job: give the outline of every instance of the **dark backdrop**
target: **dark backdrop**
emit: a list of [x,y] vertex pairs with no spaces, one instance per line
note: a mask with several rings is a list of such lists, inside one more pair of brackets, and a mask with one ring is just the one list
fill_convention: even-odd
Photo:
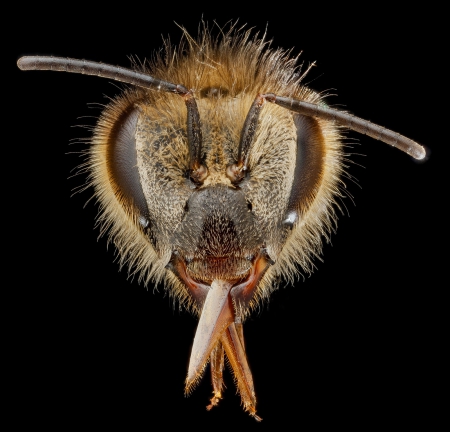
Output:
[[[263,32],[265,28],[275,47],[292,48],[306,61],[318,61],[307,80],[312,88],[337,94],[329,102],[413,138],[429,147],[431,158],[420,165],[406,155],[372,139],[349,132],[349,137],[360,141],[354,163],[349,170],[362,187],[346,182],[356,204],[346,200],[349,216],[341,214],[336,235],[324,249],[323,262],[316,260],[317,272],[292,286],[281,286],[264,307],[250,319],[245,328],[249,359],[253,372],[262,427],[295,425],[311,430],[322,430],[326,425],[365,428],[370,425],[428,422],[441,411],[439,400],[432,397],[439,382],[443,289],[446,284],[438,278],[439,259],[448,256],[443,213],[447,185],[442,150],[447,139],[438,106],[446,90],[442,74],[439,10],[409,9],[396,16],[388,9],[346,11],[320,6],[290,10],[280,5],[246,14],[228,6],[201,9],[185,5],[175,12],[173,5],[129,5],[120,9],[107,8],[100,15],[87,5],[56,11],[41,6],[19,11],[18,38],[12,37],[6,70],[14,77],[2,83],[11,97],[4,154],[6,238],[13,238],[4,267],[6,292],[13,295],[5,301],[6,337],[11,365],[7,375],[13,382],[9,397],[19,422],[30,421],[63,429],[73,424],[111,427],[124,420],[123,430],[133,429],[136,420],[146,427],[217,429],[258,427],[242,410],[231,376],[227,371],[225,399],[212,413],[204,410],[210,396],[209,375],[189,398],[183,396],[183,385],[197,320],[178,308],[162,290],[137,284],[114,261],[114,250],[93,226],[97,208],[89,190],[71,197],[73,188],[83,183],[85,178],[68,178],[79,163],[78,156],[67,152],[81,150],[81,145],[68,146],[70,140],[89,136],[89,131],[73,125],[93,125],[100,111],[87,103],[105,103],[121,90],[108,80],[63,73],[18,71],[14,64],[21,55],[36,54],[76,57],[129,66],[128,54],[145,58],[161,46],[161,34],[176,43],[182,35],[174,20],[195,35],[200,17],[223,25],[231,18]],[[425,23],[430,25],[428,32],[421,31]]]

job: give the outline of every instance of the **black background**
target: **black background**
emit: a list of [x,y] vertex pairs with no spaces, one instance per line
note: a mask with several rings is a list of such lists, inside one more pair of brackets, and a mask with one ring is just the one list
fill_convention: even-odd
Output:
[[[111,427],[124,421],[123,429],[135,429],[135,421],[143,427],[180,427],[206,429],[285,427],[292,424],[310,430],[322,430],[326,425],[363,428],[373,425],[429,424],[443,409],[435,395],[441,384],[442,310],[445,283],[437,274],[444,267],[438,263],[448,256],[444,210],[447,185],[442,150],[449,138],[438,108],[447,91],[442,72],[442,37],[438,10],[409,8],[398,15],[389,9],[350,10],[278,5],[245,13],[226,4],[207,8],[147,4],[105,8],[101,13],[86,5],[55,10],[41,6],[17,11],[20,20],[5,70],[13,76],[2,84],[10,95],[8,133],[4,137],[5,238],[12,239],[4,266],[4,281],[11,298],[5,296],[6,337],[11,368],[6,373],[13,382],[9,396],[19,424],[30,420],[41,425]],[[18,71],[14,64],[21,55],[39,54],[82,58],[129,67],[128,54],[144,59],[161,46],[161,34],[176,43],[182,34],[175,21],[195,35],[202,15],[206,21],[222,24],[234,19],[263,33],[265,26],[274,46],[302,51],[301,60],[318,62],[306,80],[313,89],[337,94],[328,103],[395,130],[427,146],[431,158],[422,164],[397,150],[369,138],[349,132],[349,139],[360,141],[353,161],[366,167],[351,166],[349,170],[362,187],[346,182],[356,204],[346,201],[350,217],[341,214],[336,235],[324,249],[324,262],[317,261],[317,272],[294,286],[281,286],[264,307],[250,319],[245,328],[249,361],[254,375],[261,426],[242,411],[230,373],[226,374],[227,391],[219,407],[209,413],[205,409],[210,393],[209,375],[188,399],[182,391],[196,320],[172,301],[162,288],[146,287],[127,277],[126,269],[119,270],[114,251],[93,227],[97,208],[92,200],[83,208],[92,195],[91,189],[71,197],[72,189],[85,181],[84,177],[67,178],[80,161],[77,155],[66,153],[83,149],[83,145],[68,146],[70,140],[89,136],[89,131],[72,125],[93,125],[100,111],[96,105],[119,93],[120,86],[103,79],[64,73]]]

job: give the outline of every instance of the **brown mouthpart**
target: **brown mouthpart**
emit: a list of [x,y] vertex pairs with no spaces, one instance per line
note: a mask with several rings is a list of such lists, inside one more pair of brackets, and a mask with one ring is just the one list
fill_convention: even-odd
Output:
[[228,358],[229,364],[235,377],[237,385],[245,410],[257,420],[261,420],[256,414],[256,399],[251,371],[246,357],[243,330],[242,319],[254,296],[260,281],[269,266],[273,263],[268,256],[265,249],[261,249],[259,254],[249,263],[250,267],[244,280],[241,275],[236,275],[228,280],[220,279],[214,279],[209,286],[193,278],[184,259],[177,253],[173,255],[170,265],[171,270],[180,278],[187,288],[194,302],[200,311],[200,317],[192,348],[186,381],[185,391],[188,395],[200,380],[209,361],[210,362],[214,393],[210,403],[207,407],[208,411],[218,404],[222,396],[223,379],[224,355]]

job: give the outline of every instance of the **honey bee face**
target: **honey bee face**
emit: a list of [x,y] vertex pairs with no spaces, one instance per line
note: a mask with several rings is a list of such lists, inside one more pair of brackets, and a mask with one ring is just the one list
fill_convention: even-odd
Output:
[[[336,198],[342,193],[342,178],[345,167],[340,125],[336,121],[290,110],[266,97],[256,118],[254,130],[246,133],[246,124],[258,95],[275,94],[321,106],[322,100],[319,94],[302,85],[288,59],[279,53],[264,63],[256,45],[242,43],[224,54],[224,46],[216,51],[200,40],[204,57],[180,55],[176,62],[165,66],[162,60],[146,71],[148,75],[192,89],[197,111],[188,106],[187,101],[191,94],[131,88],[111,102],[103,112],[94,132],[87,163],[91,184],[100,203],[99,226],[119,251],[119,260],[146,283],[160,282],[179,303],[201,316],[195,339],[187,382],[188,392],[197,383],[207,362],[212,365],[214,394],[210,406],[216,406],[222,395],[221,373],[224,355],[231,363],[245,409],[258,419],[251,375],[248,368],[238,368],[246,357],[242,334],[242,322],[262,300],[267,300],[280,281],[296,278],[299,270],[308,275],[321,251],[323,238],[327,238],[335,225]],[[197,113],[200,120],[201,145],[193,138],[187,118]],[[260,77],[254,73],[256,63],[261,70]],[[245,164],[239,167],[241,151]],[[220,306],[219,315],[211,315]],[[243,62],[242,70],[234,67]],[[240,167],[238,175],[232,170]],[[202,172],[195,162],[206,170]]]

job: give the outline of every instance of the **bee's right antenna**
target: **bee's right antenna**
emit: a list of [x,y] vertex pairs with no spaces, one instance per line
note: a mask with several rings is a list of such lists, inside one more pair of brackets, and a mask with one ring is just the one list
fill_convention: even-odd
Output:
[[90,61],[48,56],[24,56],[19,59],[17,63],[18,67],[22,70],[43,70],[60,71],[98,76],[141,87],[160,91],[176,93],[184,98],[188,112],[187,119],[187,127],[190,158],[190,167],[192,179],[196,182],[201,182],[207,177],[207,169],[201,162],[202,140],[200,118],[197,105],[192,93],[182,85],[172,83],[155,78],[149,75],[121,67]]

